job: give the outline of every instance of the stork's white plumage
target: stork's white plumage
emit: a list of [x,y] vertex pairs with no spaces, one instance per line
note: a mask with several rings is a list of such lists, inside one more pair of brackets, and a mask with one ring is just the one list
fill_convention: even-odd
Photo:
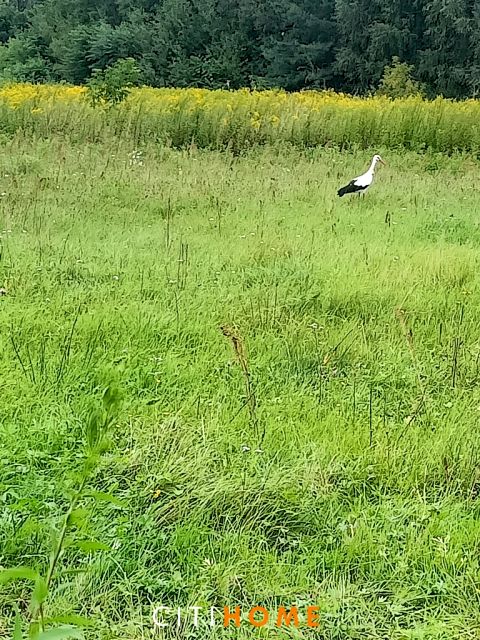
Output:
[[364,193],[373,182],[375,168],[377,163],[379,162],[385,165],[385,162],[377,153],[373,158],[370,166],[367,172],[355,178],[345,186],[338,190],[338,196],[342,197],[343,195],[351,193]]

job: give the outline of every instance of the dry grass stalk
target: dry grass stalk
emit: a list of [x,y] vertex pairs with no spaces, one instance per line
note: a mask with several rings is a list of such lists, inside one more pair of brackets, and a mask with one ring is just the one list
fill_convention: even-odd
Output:
[[251,384],[251,374],[248,366],[248,362],[244,340],[235,328],[229,325],[222,325],[220,329],[225,337],[231,341],[235,354],[243,375],[245,387],[246,401],[248,404],[252,420],[255,420],[256,402],[256,396]]

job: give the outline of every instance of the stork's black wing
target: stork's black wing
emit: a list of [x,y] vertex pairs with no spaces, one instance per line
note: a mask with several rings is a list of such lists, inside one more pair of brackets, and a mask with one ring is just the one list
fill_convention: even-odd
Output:
[[357,193],[362,191],[367,187],[365,186],[360,186],[356,184],[355,183],[356,179],[355,179],[350,182],[350,183],[343,187],[338,190],[338,196],[341,197],[349,193]]

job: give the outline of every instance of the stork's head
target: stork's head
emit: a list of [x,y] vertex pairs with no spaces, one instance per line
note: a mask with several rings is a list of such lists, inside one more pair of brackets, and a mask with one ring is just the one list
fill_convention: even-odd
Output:
[[373,158],[374,165],[375,165],[379,162],[384,165],[386,164],[383,160],[380,155],[376,154]]

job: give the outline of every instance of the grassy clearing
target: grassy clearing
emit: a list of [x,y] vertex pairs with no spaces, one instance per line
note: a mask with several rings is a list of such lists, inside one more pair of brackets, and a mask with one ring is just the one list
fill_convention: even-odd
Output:
[[[321,610],[321,639],[480,638],[478,574],[480,538],[479,380],[480,336],[478,165],[470,157],[382,153],[389,164],[364,200],[336,199],[335,190],[369,163],[364,152],[257,150],[241,156],[194,150],[178,152],[148,144],[132,162],[132,148],[121,141],[77,146],[58,139],[30,141],[16,137],[0,157],[1,283],[9,292],[1,298],[0,566],[45,565],[52,525],[57,526],[83,449],[85,412],[110,379],[123,387],[124,404],[93,486],[124,500],[125,508],[105,502],[89,505],[89,517],[77,535],[105,542],[112,550],[89,555],[67,549],[61,566],[87,572],[59,576],[47,612],[89,616],[88,638],[143,638],[151,635],[151,604],[235,606],[319,603]],[[12,601],[25,608],[28,584],[12,583],[0,592],[0,637],[12,626]],[[244,377],[230,340],[219,329],[228,326],[241,337],[256,406],[246,401]],[[279,637],[278,633],[241,628],[236,637]],[[177,637],[189,638],[190,626]],[[208,637],[228,635],[219,629]]]

